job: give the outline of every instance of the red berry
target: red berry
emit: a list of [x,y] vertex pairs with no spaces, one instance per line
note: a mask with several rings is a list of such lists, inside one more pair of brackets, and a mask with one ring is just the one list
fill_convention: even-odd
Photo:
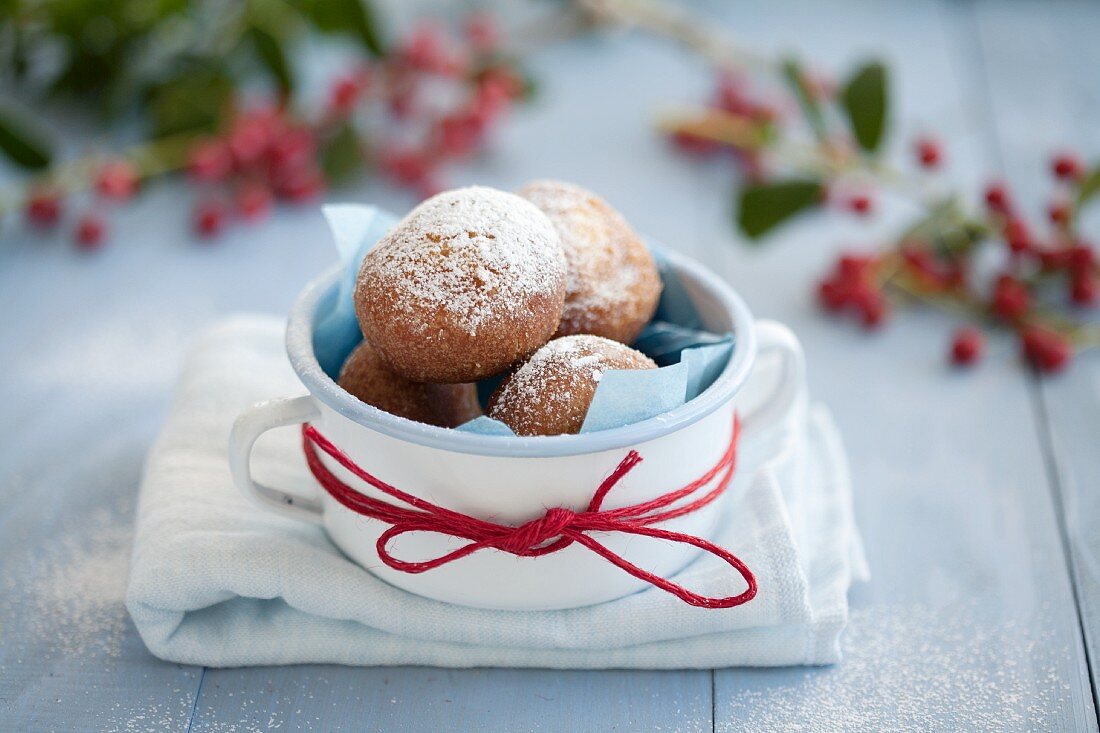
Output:
[[926,272],[934,269],[935,265],[931,253],[921,245],[915,245],[905,244],[902,248],[902,253],[904,262],[918,272]]
[[381,164],[383,170],[400,183],[413,184],[428,179],[433,170],[433,166],[425,154],[412,150],[392,151],[383,154]]
[[876,258],[869,255],[845,254],[840,257],[837,263],[836,272],[843,278],[849,280],[857,280],[865,278],[871,271],[876,262]]
[[680,130],[671,134],[669,138],[673,145],[683,152],[694,155],[707,156],[717,152],[720,148],[720,144],[713,140]]
[[1054,175],[1061,180],[1072,181],[1079,181],[1083,176],[1084,170],[1084,166],[1079,158],[1070,153],[1062,153],[1053,157],[1051,164],[1051,168]]
[[401,53],[404,60],[411,67],[425,71],[439,71],[447,66],[447,55],[443,35],[439,27],[433,24],[422,24],[413,30],[406,39],[403,45]]
[[852,196],[852,198],[848,201],[849,207],[855,214],[864,215],[870,213],[872,206],[872,199],[867,195],[861,195]]
[[954,364],[964,366],[974,364],[981,358],[984,348],[984,338],[981,332],[973,327],[963,327],[956,331],[952,339],[951,352],[951,359]]
[[1024,253],[1031,249],[1032,245],[1032,240],[1030,232],[1025,222],[1021,219],[1015,217],[1008,220],[1004,228],[1004,237],[1011,251],[1018,254]]
[[225,142],[219,139],[212,138],[196,143],[190,150],[188,156],[188,170],[195,179],[205,182],[214,182],[224,180],[232,170],[232,158],[228,147]]
[[466,18],[464,25],[465,36],[476,52],[483,53],[491,52],[499,46],[500,40],[500,33],[495,20],[489,13],[483,11],[473,13]]
[[401,89],[393,92],[388,100],[388,106],[391,116],[398,119],[405,119],[411,116],[415,109],[415,97],[411,90],[407,89]]
[[1060,334],[1038,327],[1033,326],[1025,329],[1021,336],[1022,353],[1026,361],[1039,370],[1046,372],[1055,372],[1060,370],[1068,364],[1073,354],[1072,344]]
[[501,72],[497,71],[487,73],[481,78],[476,91],[474,101],[474,109],[484,122],[489,123],[506,111],[512,99],[520,95],[516,80]]
[[361,98],[364,87],[363,79],[358,76],[345,76],[335,81],[330,89],[328,106],[330,111],[344,116],[353,109]]
[[963,286],[967,278],[967,268],[965,263],[956,261],[948,266],[943,276],[945,285],[949,287],[953,287],[957,288]]
[[965,274],[961,266],[956,263],[942,264],[928,249],[920,245],[903,245],[902,252],[905,264],[923,287],[935,290],[941,290],[951,286],[961,284]]
[[43,187],[32,191],[26,201],[25,206],[25,213],[30,222],[39,227],[50,227],[56,225],[61,216],[61,198],[58,192],[50,188]]
[[267,216],[273,207],[273,197],[269,188],[264,184],[253,182],[244,185],[236,192],[236,207],[244,219],[250,221],[257,221]]
[[227,210],[221,201],[213,199],[208,199],[197,203],[193,213],[193,227],[196,234],[204,238],[212,238],[221,233],[227,222]]
[[444,155],[456,158],[462,157],[471,153],[479,146],[484,136],[485,126],[480,116],[475,113],[460,112],[445,117],[439,122],[438,131],[440,153]]
[[272,179],[277,179],[288,174],[297,169],[313,165],[317,147],[315,138],[309,130],[304,128],[291,128],[279,133],[271,143],[269,151],[271,168],[269,172]]
[[996,284],[993,298],[992,307],[995,314],[1007,321],[1014,321],[1026,314],[1030,306],[1030,294],[1025,285],[1016,279],[1006,275],[999,278]]
[[99,194],[105,198],[116,200],[126,200],[132,197],[137,189],[140,177],[137,167],[132,162],[125,160],[113,160],[105,163],[100,169],[96,178],[95,185]]
[[727,73],[719,78],[713,106],[732,115],[749,119],[761,123],[767,123],[775,120],[780,116],[780,112],[775,106],[753,98],[750,86],[745,77]]
[[325,190],[326,181],[322,172],[314,166],[308,165],[287,172],[276,184],[276,191],[280,196],[293,203],[304,203],[314,200]]
[[988,208],[995,212],[1004,214],[1008,212],[1011,206],[1006,188],[1001,184],[995,183],[990,185],[986,188],[985,195],[985,200]]
[[1097,277],[1091,273],[1087,272],[1080,272],[1074,274],[1071,279],[1071,288],[1070,292],[1071,298],[1076,305],[1087,306],[1092,306],[1096,304],[1098,299],[1098,286]]
[[869,329],[877,328],[884,322],[889,313],[889,305],[882,293],[878,290],[868,286],[862,286],[855,289],[851,299],[861,316],[862,324]]
[[1050,204],[1048,208],[1048,217],[1052,223],[1061,227],[1065,227],[1070,222],[1072,215],[1072,207],[1068,202],[1062,201],[1055,201]]
[[267,150],[272,139],[271,130],[266,120],[250,115],[246,115],[235,122],[227,138],[228,146],[234,162],[238,167],[246,167],[257,162]]
[[843,284],[831,279],[827,279],[819,282],[818,293],[819,302],[824,309],[835,312],[843,308],[849,302],[849,289]]
[[942,150],[938,141],[930,138],[922,138],[917,140],[915,147],[917,157],[921,166],[928,169],[936,168],[940,164],[942,157]]
[[714,94],[713,106],[732,114],[743,114],[747,97],[747,78],[739,73],[726,72],[719,76]]
[[1066,266],[1069,262],[1069,250],[1057,247],[1049,247],[1037,250],[1040,262],[1043,268],[1047,270],[1057,270]]
[[1087,244],[1077,244],[1064,251],[1066,263],[1071,271],[1076,273],[1085,272],[1089,272],[1096,266],[1096,256],[1092,247]]
[[106,228],[106,222],[96,214],[86,214],[78,223],[75,233],[75,243],[81,249],[89,251],[99,248],[105,242]]

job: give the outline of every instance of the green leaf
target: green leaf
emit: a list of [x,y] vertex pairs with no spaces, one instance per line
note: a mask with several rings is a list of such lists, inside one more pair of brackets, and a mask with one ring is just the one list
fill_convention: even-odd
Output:
[[756,239],[799,213],[820,205],[822,201],[823,186],[821,181],[809,179],[789,179],[746,186],[741,192],[738,214],[738,223],[742,231],[750,238]]
[[783,64],[783,74],[802,110],[816,137],[820,140],[824,140],[827,136],[827,128],[822,110],[806,81],[806,76],[799,62],[794,59],[786,59]]
[[183,132],[211,131],[217,128],[229,104],[233,90],[233,83],[222,69],[193,70],[166,82],[153,90],[149,106],[152,116],[154,137]]
[[372,6],[368,0],[312,0],[303,4],[303,12],[310,17],[317,28],[324,31],[351,32],[366,50],[375,57],[384,55],[384,47],[378,31],[378,23]]
[[871,62],[859,68],[844,87],[841,97],[843,107],[849,119],[853,135],[860,146],[864,151],[872,153],[877,150],[884,136],[888,111],[888,79],[885,66],[878,62]]
[[353,127],[345,122],[324,148],[321,160],[322,169],[325,173],[327,180],[335,184],[346,182],[361,170],[363,160],[360,148],[359,139]]
[[15,163],[23,168],[36,170],[48,167],[52,156],[49,144],[29,121],[7,109],[0,108],[0,150]]
[[984,223],[969,216],[961,200],[955,196],[949,196],[933,203],[925,214],[904,230],[899,238],[900,242],[917,241],[930,245],[940,256],[955,257],[964,255],[990,236],[991,232]]
[[1078,191],[1076,207],[1079,211],[1086,204],[1100,193],[1100,165],[1097,165],[1082,181]]
[[261,62],[274,79],[282,92],[289,94],[294,88],[294,78],[289,64],[279,41],[264,28],[254,24],[249,30],[249,35]]

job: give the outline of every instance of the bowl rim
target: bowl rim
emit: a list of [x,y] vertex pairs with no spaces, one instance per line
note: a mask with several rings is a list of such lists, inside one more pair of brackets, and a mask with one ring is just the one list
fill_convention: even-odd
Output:
[[753,317],[743,299],[723,280],[696,260],[675,251],[662,248],[663,255],[678,274],[686,275],[710,292],[731,317],[735,336],[733,351],[725,367],[712,384],[697,397],[665,413],[628,425],[589,433],[553,436],[516,436],[475,433],[428,425],[390,414],[358,400],[342,389],[321,368],[312,347],[314,313],[338,286],[343,265],[335,265],[313,279],[298,296],[289,314],[286,332],[286,349],[292,368],[312,396],[340,415],[360,425],[397,439],[444,451],[499,457],[558,457],[580,455],[635,446],[683,429],[713,412],[730,399],[746,380],[754,362],[757,346]]

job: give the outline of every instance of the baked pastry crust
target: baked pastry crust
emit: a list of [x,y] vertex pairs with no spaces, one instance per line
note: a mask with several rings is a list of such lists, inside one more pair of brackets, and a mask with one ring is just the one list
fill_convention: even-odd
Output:
[[475,385],[470,383],[458,384],[435,384],[414,382],[390,371],[377,352],[364,340],[350,354],[342,367],[337,381],[340,386],[360,400],[391,414],[419,422],[442,427],[456,427],[482,414]]
[[577,185],[553,180],[540,180],[526,184],[518,193],[541,209],[554,225],[561,239],[567,265],[567,287],[562,319],[555,336],[575,334],[593,334],[628,344],[632,343],[653,316],[659,301],[662,285],[653,257],[623,216],[598,195]]
[[600,380],[606,371],[616,369],[653,369],[657,366],[649,357],[616,341],[592,335],[571,335],[552,340],[540,349],[523,365],[504,380],[490,398],[486,414],[508,425],[517,435],[552,435],[578,433],[581,428]]
[[360,270],[354,297],[361,330],[392,370],[414,381],[446,383],[470,382],[496,374],[530,355],[550,338],[560,322],[565,297],[566,261],[556,229],[539,209],[517,195],[485,187],[470,187],[441,193],[422,202],[367,254]]

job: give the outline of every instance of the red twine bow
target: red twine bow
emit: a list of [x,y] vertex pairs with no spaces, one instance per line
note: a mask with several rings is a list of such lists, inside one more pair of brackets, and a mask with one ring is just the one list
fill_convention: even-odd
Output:
[[[303,446],[309,468],[321,486],[339,503],[356,513],[391,525],[379,538],[375,547],[380,558],[389,568],[408,573],[421,573],[490,547],[522,557],[536,557],[556,552],[577,542],[628,573],[676,596],[691,605],[706,608],[729,608],[749,602],[757,593],[756,578],[743,562],[727,550],[699,537],[649,526],[694,512],[714,501],[729,486],[736,464],[736,449],[740,433],[740,421],[735,417],[731,441],[719,462],[696,481],[644,503],[607,510],[600,510],[607,493],[643,459],[632,449],[599,486],[585,511],[577,512],[564,507],[549,508],[543,516],[519,526],[502,525],[450,510],[407,493],[367,473],[310,424],[302,424]],[[620,532],[693,545],[723,560],[739,573],[748,586],[740,595],[725,597],[705,597],[634,565],[589,536],[587,532]],[[467,539],[469,543],[443,556],[421,562],[406,562],[391,555],[387,547],[394,538],[412,532],[431,532]],[[401,506],[368,496],[346,485],[322,463],[317,447],[354,475],[381,492],[409,506]],[[712,489],[684,505],[671,506],[701,490],[717,477],[719,482]]]

